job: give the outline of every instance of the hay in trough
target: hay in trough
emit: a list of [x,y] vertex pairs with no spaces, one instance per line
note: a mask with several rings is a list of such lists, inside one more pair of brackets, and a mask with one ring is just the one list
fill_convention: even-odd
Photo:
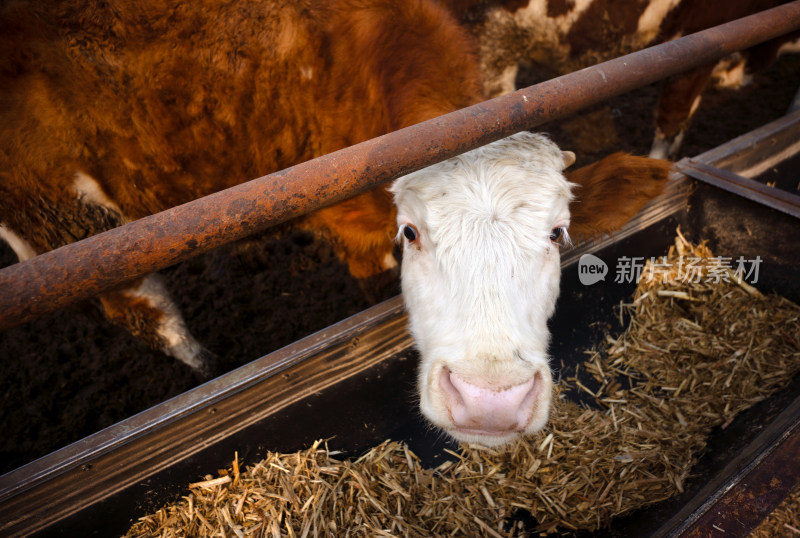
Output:
[[778,536],[795,537],[800,537],[800,487],[798,487],[755,529],[750,536],[752,538],[773,538]]
[[[127,536],[453,536],[517,536],[523,532],[513,515],[526,511],[538,522],[537,532],[602,528],[617,516],[681,493],[713,426],[726,426],[736,414],[785,386],[800,367],[800,307],[777,295],[761,295],[703,245],[690,244],[679,234],[667,258],[646,267],[632,301],[622,307],[620,314],[630,318],[627,330],[616,339],[609,337],[603,349],[591,350],[575,377],[561,380],[557,387],[550,421],[544,430],[499,451],[468,445],[436,469],[425,469],[403,443],[387,441],[355,460],[341,460],[323,441],[295,454],[268,453],[264,460],[241,471],[238,460],[220,475],[190,485],[183,499],[137,521]],[[564,398],[566,388],[590,393],[598,407],[583,407]],[[686,266],[692,265],[691,278],[686,278]]]

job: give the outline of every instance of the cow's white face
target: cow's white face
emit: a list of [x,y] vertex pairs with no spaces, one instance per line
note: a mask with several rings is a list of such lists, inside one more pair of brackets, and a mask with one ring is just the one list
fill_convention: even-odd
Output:
[[541,429],[548,420],[552,381],[547,354],[549,338],[547,319],[552,315],[559,289],[560,269],[559,243],[564,242],[569,221],[570,185],[561,173],[570,158],[543,135],[521,133],[396,180],[392,188],[398,210],[399,240],[403,241],[402,288],[412,333],[422,358],[418,379],[422,414],[459,441],[496,446]]

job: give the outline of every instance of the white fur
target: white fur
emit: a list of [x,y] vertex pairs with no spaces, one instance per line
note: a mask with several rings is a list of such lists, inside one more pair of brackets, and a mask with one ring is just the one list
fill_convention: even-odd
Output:
[[661,25],[668,12],[678,4],[680,0],[651,0],[643,12],[638,21],[637,27],[638,41],[643,46],[653,40],[660,30]]
[[738,89],[752,83],[753,77],[746,72],[746,58],[740,53],[735,53],[717,62],[712,75],[716,88],[721,88]]
[[38,254],[33,247],[25,240],[16,233],[10,229],[4,224],[0,222],[0,239],[5,240],[16,254],[20,262],[34,257]]
[[503,436],[485,436],[456,430],[443,393],[441,375],[446,370],[479,386],[499,392],[537,377],[538,402],[523,433],[538,431],[548,419],[551,383],[547,352],[549,337],[547,319],[552,315],[559,289],[560,265],[559,248],[548,240],[552,229],[569,223],[570,185],[563,176],[564,156],[557,146],[542,135],[521,133],[398,179],[391,187],[398,210],[398,225],[415,224],[420,236],[413,244],[404,239],[402,287],[412,333],[422,357],[418,381],[422,412],[434,423],[461,441],[497,445],[517,437],[517,431]]
[[785,53],[796,53],[800,52],[800,38],[783,44],[779,50],[777,55],[781,55]]
[[167,354],[174,357],[195,369],[201,369],[206,366],[203,362],[203,348],[194,338],[189,331],[177,307],[172,300],[161,279],[156,275],[152,274],[143,278],[138,287],[125,290],[126,295],[147,300],[152,307],[157,309],[163,314],[158,327],[157,332],[163,343],[163,351]]
[[398,266],[398,262],[392,253],[387,253],[382,262],[382,268],[385,270],[389,270],[394,269]]
[[121,214],[122,213],[118,205],[107,196],[98,182],[90,176],[79,171],[74,174],[73,188],[76,194],[84,203],[88,203],[104,207],[107,209]]
[[670,157],[677,154],[686,133],[682,130],[672,139],[667,138],[660,129],[656,128],[656,130],[650,152],[648,156],[654,159],[670,159]]

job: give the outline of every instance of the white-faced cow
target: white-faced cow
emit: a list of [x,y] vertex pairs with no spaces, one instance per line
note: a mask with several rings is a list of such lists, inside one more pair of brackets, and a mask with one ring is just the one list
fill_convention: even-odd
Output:
[[[488,3],[495,6],[482,13],[467,13],[480,43],[481,66],[484,73],[487,96],[495,96],[514,91],[519,63],[533,64],[551,73],[564,74],[662,42],[680,37],[776,6],[786,0],[730,0],[723,2],[709,2],[682,0],[495,0]],[[667,80],[663,85],[655,115],[655,133],[650,156],[657,158],[676,157],[692,116],[699,106],[702,94],[712,79],[722,86],[737,87],[751,79],[752,73],[770,66],[781,51],[796,49],[799,33],[795,32],[714,63],[702,66]],[[455,13],[466,13],[456,2],[450,2]]]
[[[435,0],[200,0],[169,2],[150,0],[38,0],[4,2],[0,12],[0,233],[22,259],[241,182],[480,101],[483,97],[475,46],[469,34]],[[496,444],[540,427],[547,418],[550,393],[546,325],[559,289],[559,246],[571,221],[574,233],[588,235],[615,230],[662,189],[670,164],[618,154],[568,175],[574,186],[562,175],[566,155],[540,135],[521,134],[396,181],[390,192],[383,187],[302,218],[298,224],[328,236],[356,279],[368,279],[396,265],[392,254],[398,219],[405,247],[403,281],[412,327],[423,358],[420,389],[424,413],[459,439]],[[205,351],[189,332],[162,285],[153,275],[100,296],[107,315],[150,343],[198,370],[208,369]]]

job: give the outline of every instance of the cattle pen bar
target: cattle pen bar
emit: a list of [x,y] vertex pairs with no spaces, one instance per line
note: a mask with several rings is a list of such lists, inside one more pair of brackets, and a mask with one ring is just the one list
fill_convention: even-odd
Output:
[[124,225],[0,270],[0,329],[9,328],[74,302],[100,293],[131,280],[319,208],[345,199],[389,180],[615,96],[718,59],[800,28],[800,0],[796,1],[541,83],[341,150]]

